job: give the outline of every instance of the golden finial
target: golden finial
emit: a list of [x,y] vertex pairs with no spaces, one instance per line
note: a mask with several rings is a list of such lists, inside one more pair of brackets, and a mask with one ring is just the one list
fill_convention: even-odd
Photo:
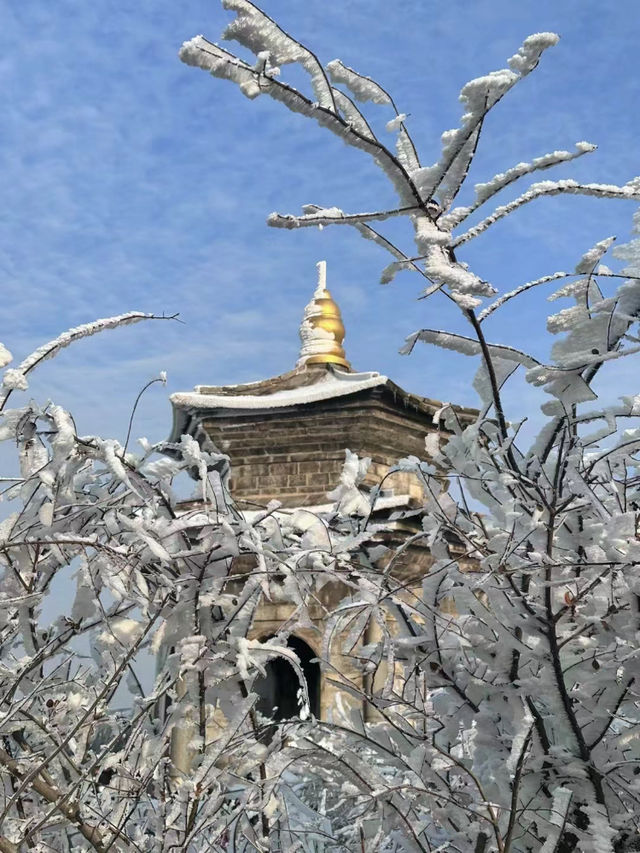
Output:
[[305,309],[302,323],[299,332],[302,344],[297,366],[312,364],[334,364],[350,370],[351,366],[347,359],[342,345],[345,335],[340,310],[326,287],[326,260],[317,263],[318,275],[318,283],[313,297]]

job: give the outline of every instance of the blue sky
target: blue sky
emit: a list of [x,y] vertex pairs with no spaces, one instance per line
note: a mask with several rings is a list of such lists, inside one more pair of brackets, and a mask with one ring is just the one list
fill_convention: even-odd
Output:
[[[127,310],[179,313],[183,322],[136,325],[80,343],[41,368],[29,391],[40,400],[50,397],[73,410],[79,430],[124,438],[133,400],[144,383],[163,369],[169,374],[168,389],[153,385],[139,411],[133,433],[160,440],[170,432],[169,392],[196,385],[250,381],[286,371],[296,362],[298,321],[315,284],[315,261],[327,259],[329,286],[344,312],[348,355],[357,369],[382,371],[412,392],[473,405],[473,361],[420,346],[410,358],[396,354],[406,335],[423,326],[465,329],[441,298],[416,302],[421,283],[406,272],[385,288],[377,283],[388,256],[347,229],[289,232],[269,229],[264,222],[270,211],[297,212],[307,201],[354,211],[394,201],[383,176],[361,153],[349,150],[331,135],[265,98],[249,103],[234,86],[182,65],[176,56],[181,42],[200,32],[216,41],[229,17],[214,0],[194,0],[81,3],[76,0],[3,0],[1,7],[0,255],[2,339],[18,359],[70,326]],[[448,0],[265,0],[262,8],[327,61],[337,57],[380,82],[393,93],[427,165],[438,158],[440,133],[459,122],[458,92],[466,80],[502,66],[528,33],[552,29],[563,37],[537,70],[498,107],[487,123],[469,187],[514,164],[582,140],[598,143],[599,151],[555,173],[587,180],[623,183],[640,173],[637,45],[640,40],[640,17],[636,0]],[[622,243],[629,239],[634,203],[571,198],[536,202],[496,228],[463,258],[501,291],[556,269],[572,269],[580,255],[597,240],[615,233]],[[546,355],[545,294],[538,291],[491,327],[491,337]],[[638,392],[637,371],[622,361],[607,385],[611,394]],[[513,417],[535,410],[536,396],[521,386],[510,395]]]

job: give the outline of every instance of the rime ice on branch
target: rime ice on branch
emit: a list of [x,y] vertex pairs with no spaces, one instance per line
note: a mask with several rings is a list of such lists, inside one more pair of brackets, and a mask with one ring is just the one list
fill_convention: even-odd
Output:
[[[448,408],[439,414],[443,440],[429,443],[436,469],[410,458],[398,464],[424,484],[421,536],[431,548],[435,562],[420,591],[410,589],[360,563],[355,572],[358,590],[337,614],[326,644],[343,641],[345,650],[360,632],[369,637],[362,684],[347,685],[376,709],[381,725],[373,732],[354,719],[352,730],[329,731],[317,754],[350,757],[336,774],[352,796],[353,814],[373,827],[370,843],[381,849],[398,837],[409,850],[516,851],[619,853],[640,846],[637,775],[640,769],[637,641],[640,629],[638,562],[640,404],[634,390],[613,407],[587,408],[597,396],[592,384],[610,362],[639,352],[640,270],[636,240],[617,254],[630,263],[620,274],[601,263],[611,241],[574,249],[575,271],[549,271],[502,294],[458,257],[466,245],[527,204],[561,194],[639,201],[640,179],[619,185],[546,180],[530,184],[512,201],[487,209],[499,193],[525,178],[595,151],[587,141],[507,167],[494,177],[478,183],[470,206],[454,206],[479,146],[486,116],[538,63],[559,38],[547,32],[530,36],[502,69],[471,80],[461,91],[463,113],[459,127],[443,134],[441,154],[432,166],[423,166],[402,113],[384,87],[336,59],[323,67],[315,54],[292,38],[248,0],[223,0],[236,17],[224,35],[255,52],[255,67],[200,36],[182,46],[182,60],[237,84],[249,98],[266,95],[315,122],[374,159],[397,190],[398,207],[351,214],[338,207],[304,206],[302,216],[271,214],[269,225],[288,228],[348,225],[393,255],[382,279],[388,283],[399,269],[412,269],[425,280],[424,296],[444,296],[458,305],[469,324],[469,336],[428,328],[409,337],[407,351],[419,340],[481,358],[475,385],[484,405],[476,424],[462,425]],[[561,284],[554,297],[572,302],[549,319],[548,330],[556,336],[549,363],[485,338],[483,322],[510,301],[553,281]],[[545,426],[529,449],[517,445],[522,413],[506,413],[500,389],[517,368],[548,393]],[[395,146],[378,139],[358,101],[386,111]],[[417,252],[400,247],[383,232],[390,217],[408,219]],[[310,77],[312,98],[277,77],[280,66],[297,61]],[[364,754],[385,771],[371,774]],[[358,849],[366,844],[362,833],[351,838]]]

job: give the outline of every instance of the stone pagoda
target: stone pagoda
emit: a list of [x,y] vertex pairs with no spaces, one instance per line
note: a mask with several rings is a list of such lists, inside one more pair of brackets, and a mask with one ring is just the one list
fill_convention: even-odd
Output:
[[[425,457],[425,436],[434,430],[433,415],[442,403],[409,393],[378,372],[355,372],[347,359],[343,345],[345,333],[339,309],[326,286],[326,263],[319,262],[317,288],[305,310],[300,330],[301,350],[295,369],[275,377],[246,384],[221,386],[197,385],[193,392],[172,394],[174,419],[170,442],[187,433],[201,440],[206,436],[218,450],[228,455],[231,461],[230,493],[240,508],[252,512],[275,498],[285,508],[329,509],[328,492],[338,486],[347,448],[361,457],[372,459],[363,487],[384,486],[375,506],[378,517],[395,519],[387,536],[398,542],[417,530],[411,520],[402,521],[403,514],[422,503],[422,488],[409,473],[388,474],[389,469],[403,456]],[[319,602],[312,616],[316,629],[303,630],[289,641],[300,657],[308,681],[313,711],[323,719],[336,699],[335,688],[327,683],[313,659],[319,654],[325,617],[346,593],[346,589],[324,588],[325,601]],[[287,663],[273,662],[262,708],[277,706],[279,719],[295,713],[295,699],[287,695],[287,685],[296,684]],[[254,635],[263,639],[277,634],[293,612],[293,604],[271,601],[262,605],[254,624]],[[432,559],[424,547],[410,547],[396,568],[418,586]],[[461,421],[470,420],[476,412],[455,407]],[[343,671],[354,665],[338,658],[331,663]],[[349,671],[349,677],[358,680],[358,673]]]
[[[171,441],[186,433],[199,437],[203,430],[217,448],[231,458],[231,494],[242,505],[265,505],[274,498],[287,507],[326,505],[328,492],[337,485],[345,459],[345,448],[372,460],[367,482],[376,486],[398,459],[411,455],[424,459],[426,434],[434,430],[432,416],[442,403],[408,393],[379,372],[355,372],[347,360],[343,346],[345,332],[339,309],[326,286],[326,262],[318,263],[318,286],[305,311],[300,330],[302,345],[295,369],[275,377],[246,384],[222,386],[198,385],[193,392],[172,394],[174,418]],[[420,500],[422,491],[405,475],[395,474],[385,482],[385,491],[408,503],[412,495]],[[471,410],[459,410],[462,417],[472,415]]]

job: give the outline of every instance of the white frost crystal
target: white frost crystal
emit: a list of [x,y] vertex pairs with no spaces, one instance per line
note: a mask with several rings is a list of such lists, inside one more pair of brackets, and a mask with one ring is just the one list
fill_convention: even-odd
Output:
[[342,63],[338,58],[328,63],[326,67],[333,83],[341,83],[347,86],[356,99],[363,102],[370,101],[377,104],[390,104],[390,97],[374,80],[360,74]]
[[4,345],[0,343],[0,368],[11,362],[13,357],[11,353]]
[[9,390],[27,390],[28,386],[28,383],[22,370],[15,368],[11,368],[6,370],[3,376],[2,383],[3,387]]

